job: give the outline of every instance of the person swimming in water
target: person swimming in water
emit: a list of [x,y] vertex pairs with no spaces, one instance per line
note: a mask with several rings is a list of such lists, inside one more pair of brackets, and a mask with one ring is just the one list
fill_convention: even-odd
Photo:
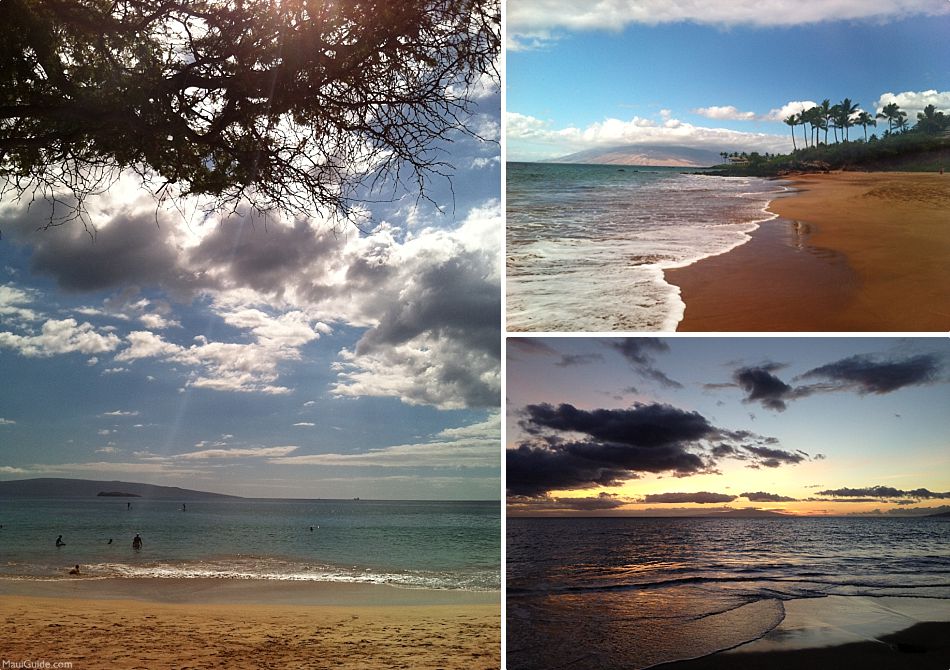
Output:
[[132,547],[134,550],[138,550],[142,549],[143,542],[139,534],[136,534],[134,538],[132,543]]
[[56,540],[56,541],[55,545],[58,547],[65,546],[66,543],[62,540],[62,535],[59,535]]

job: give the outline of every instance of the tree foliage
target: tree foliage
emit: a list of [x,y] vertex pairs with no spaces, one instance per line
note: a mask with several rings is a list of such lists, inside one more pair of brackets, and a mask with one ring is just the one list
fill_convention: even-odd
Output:
[[84,198],[109,186],[122,172],[133,171],[161,197],[200,196],[211,210],[232,209],[245,201],[262,212],[277,209],[294,214],[353,215],[358,189],[391,200],[403,186],[425,198],[432,179],[451,173],[445,148],[459,132],[474,135],[472,115],[477,88],[498,80],[496,65],[500,47],[499,0],[0,0],[0,179],[18,196],[54,198],[79,215]]

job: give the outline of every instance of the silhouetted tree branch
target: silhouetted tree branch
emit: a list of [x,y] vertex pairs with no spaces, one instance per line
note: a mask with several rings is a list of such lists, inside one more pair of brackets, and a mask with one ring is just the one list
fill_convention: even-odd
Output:
[[431,178],[450,174],[445,147],[461,132],[472,135],[473,94],[486,78],[497,81],[496,61],[500,47],[499,0],[133,0],[0,0],[0,176],[5,194],[58,201],[61,213],[51,216],[50,226],[81,215],[84,199],[110,186],[123,172],[134,171],[160,198],[198,196],[214,211],[233,209],[245,201],[260,212],[279,210],[296,215],[334,214],[349,219],[354,213],[356,189],[392,189],[389,198],[406,186],[425,198]]

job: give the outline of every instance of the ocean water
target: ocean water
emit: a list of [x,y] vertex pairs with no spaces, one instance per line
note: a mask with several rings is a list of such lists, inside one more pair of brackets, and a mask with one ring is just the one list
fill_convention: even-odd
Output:
[[760,222],[776,217],[765,210],[770,200],[788,189],[779,182],[756,178],[729,178],[690,174],[681,168],[525,163],[508,163],[506,195],[507,328],[514,331],[673,331],[685,312],[678,288],[664,281],[663,270],[687,265],[706,257],[721,254],[747,241]]
[[944,609],[950,596],[950,521],[924,518],[798,518],[788,519],[662,518],[510,519],[507,523],[507,657],[509,670],[529,670],[560,667],[636,670],[671,661],[699,657],[761,638],[783,621],[786,601],[827,596],[904,596]]
[[[1,500],[0,510],[0,579],[32,579],[65,578],[67,568],[78,563],[87,578],[118,577],[267,579],[380,583],[406,587],[473,590],[500,589],[500,515],[498,502],[317,500],[311,501],[261,500],[192,501],[183,512],[181,502],[118,498],[99,498],[92,500]],[[130,545],[136,532],[143,538],[143,549],[135,552]],[[56,536],[61,535],[67,546],[55,548]]]

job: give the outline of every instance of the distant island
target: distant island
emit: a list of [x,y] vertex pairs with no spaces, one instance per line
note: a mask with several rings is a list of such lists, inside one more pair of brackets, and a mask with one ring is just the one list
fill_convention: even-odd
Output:
[[794,517],[794,515],[769,510],[751,509],[738,509],[734,510],[721,512],[714,512],[702,515],[705,517],[730,518],[749,518],[772,517],[782,517],[787,518]]
[[38,478],[34,479],[0,481],[0,498],[56,498],[131,497],[158,500],[189,501],[193,500],[240,499],[235,496],[157,485],[117,481],[102,481],[61,478]]
[[625,145],[591,149],[544,161],[548,163],[579,164],[593,164],[627,166],[678,167],[698,168],[715,165],[721,162],[721,155],[712,150],[678,146]]

